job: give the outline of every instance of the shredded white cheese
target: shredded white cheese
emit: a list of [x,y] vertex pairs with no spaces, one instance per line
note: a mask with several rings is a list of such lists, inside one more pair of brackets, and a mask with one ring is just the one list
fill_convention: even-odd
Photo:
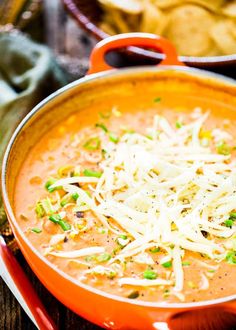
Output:
[[48,254],[56,257],[65,258],[77,258],[86,256],[96,254],[103,253],[105,252],[105,248],[103,247],[88,247],[90,248],[86,248],[78,250],[69,251],[53,252],[53,251],[48,253]]
[[[155,246],[165,250],[166,255],[161,263],[172,260],[174,276],[174,290],[177,294],[183,289],[184,275],[182,260],[184,250],[203,253],[213,260],[218,261],[223,259],[227,251],[225,246],[216,238],[229,238],[236,233],[236,225],[229,229],[224,225],[224,221],[229,218],[229,213],[235,208],[236,192],[236,167],[229,162],[231,155],[222,155],[201,143],[201,131],[209,113],[202,114],[198,108],[194,116],[196,120],[179,128],[169,123],[165,117],[155,116],[153,126],[146,129],[151,138],[138,133],[123,135],[117,144],[111,143],[107,144],[105,160],[101,161],[100,166],[103,172],[101,178],[78,177],[62,179],[53,184],[51,188],[61,186],[68,193],[78,193],[77,205],[89,209],[95,213],[106,228],[114,233],[125,234],[133,239],[125,241],[124,247],[108,264],[131,257],[135,257],[134,261],[153,265],[152,257],[147,257],[147,249]],[[119,285],[153,286],[158,285],[172,285],[172,281],[159,278],[152,280],[136,278],[120,278]],[[51,255],[66,258],[75,258],[91,254],[105,252],[105,247],[92,247],[78,251],[64,252],[50,252]],[[72,183],[92,183],[92,197],[88,196],[86,192]],[[229,135],[221,131],[214,130],[214,141],[223,137],[229,139]],[[207,276],[202,276],[202,289],[207,288]],[[112,225],[108,220],[112,217]],[[205,234],[210,234],[206,239]]]

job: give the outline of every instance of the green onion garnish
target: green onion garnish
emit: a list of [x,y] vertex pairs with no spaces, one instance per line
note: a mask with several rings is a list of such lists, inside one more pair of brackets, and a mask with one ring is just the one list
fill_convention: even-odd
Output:
[[101,128],[106,134],[108,131],[108,130],[106,126],[102,123],[97,123],[96,122],[95,127]]
[[160,251],[160,248],[158,247],[154,248],[153,248],[149,250],[149,252],[154,253],[156,253]]
[[172,261],[169,261],[162,264],[162,266],[166,268],[171,268],[172,266]]
[[148,269],[143,273],[143,277],[146,279],[153,280],[157,278],[157,273],[152,270]]
[[88,256],[87,256],[84,258],[86,262],[90,262],[94,260],[95,258],[95,256],[94,255],[90,255]]
[[72,199],[75,201],[77,201],[78,197],[79,199],[79,194],[77,193],[73,193],[72,195]]
[[230,227],[231,228],[234,223],[234,220],[228,219],[229,220],[225,220],[225,222],[224,222],[226,227]]
[[50,216],[49,215],[49,220],[56,224],[60,225],[61,228],[65,231],[67,231],[71,229],[71,225],[65,221],[63,220],[62,219],[60,215],[59,214],[55,214]]
[[150,140],[153,140],[153,137],[150,135],[146,135],[144,136]]
[[55,191],[57,189],[55,188],[50,188],[57,180],[55,178],[51,177],[52,178],[49,178],[47,182],[46,181],[45,185],[46,191],[47,189],[50,193]]
[[190,266],[191,263],[188,261],[184,261],[183,263],[182,261],[182,266]]
[[50,199],[48,198],[42,200],[41,200],[40,204],[41,202],[42,207],[47,215],[49,215],[53,214],[54,210]]
[[231,212],[230,215],[229,219],[234,220],[236,220],[236,212]]
[[102,173],[97,171],[94,171],[89,169],[85,169],[83,172],[84,175],[90,177],[95,177],[100,178],[102,175]]
[[122,234],[123,235],[119,235],[119,239],[120,238],[124,240],[126,240],[128,237],[127,236]]
[[224,142],[219,143],[217,146],[217,151],[219,154],[226,155],[224,156],[230,155],[231,151],[231,147],[223,141]]
[[62,219],[60,215],[59,214],[56,214],[49,216],[49,220],[57,224],[60,223],[58,222],[62,220]]
[[63,230],[66,231],[67,231],[71,229],[71,225],[67,222],[63,220],[60,220],[58,223]]
[[70,202],[67,200],[62,200],[60,203],[61,206],[63,207]]
[[38,217],[41,218],[45,216],[45,211],[41,203],[39,201],[36,205],[35,211]]
[[119,141],[119,137],[118,137],[112,133],[109,133],[109,140],[114,143],[118,143]]
[[91,151],[95,151],[95,150],[99,149],[101,142],[99,138],[97,137],[93,137],[95,138],[91,138],[82,146],[86,149]]
[[236,262],[236,251],[231,251],[229,252],[228,252],[226,256],[226,261],[230,264],[234,264],[235,266]]
[[155,103],[159,103],[161,101],[161,97],[156,97],[154,100]]
[[61,200],[60,205],[63,207],[69,203],[71,202],[71,195],[70,194],[66,194]]
[[182,126],[182,122],[181,124],[178,120],[176,123],[176,128],[180,129]]
[[103,156],[106,156],[104,155],[108,152],[104,149],[101,150]]
[[32,228],[31,231],[38,234],[42,232],[43,231],[39,228]]
[[98,255],[96,258],[97,262],[105,262],[110,260],[111,259],[111,255],[107,253],[105,253]]

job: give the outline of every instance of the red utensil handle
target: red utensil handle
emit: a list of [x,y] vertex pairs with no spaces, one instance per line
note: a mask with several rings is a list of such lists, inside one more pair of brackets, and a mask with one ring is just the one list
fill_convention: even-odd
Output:
[[93,50],[90,57],[90,68],[88,74],[100,72],[113,69],[113,67],[106,63],[105,58],[106,53],[112,50],[118,49],[123,47],[134,46],[149,48],[162,52],[166,56],[158,65],[174,65],[183,66],[184,64],[178,60],[178,56],[176,51],[173,45],[166,39],[159,36],[153,34],[143,33],[125,33],[106,38],[98,43]]
[[3,262],[6,267],[9,274],[14,281],[15,284],[29,308],[31,313],[35,319],[40,330],[54,330],[58,329],[47,313],[32,285],[20,266],[16,260],[13,254],[10,250],[6,245],[3,240],[0,240],[0,258],[2,258]]

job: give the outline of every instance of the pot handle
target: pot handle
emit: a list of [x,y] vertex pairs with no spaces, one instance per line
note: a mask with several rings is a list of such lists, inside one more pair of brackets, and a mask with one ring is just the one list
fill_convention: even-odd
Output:
[[14,295],[30,318],[34,323],[38,329],[43,330],[57,330],[57,326],[56,326],[43,305],[38,296],[31,283],[26,275],[16,260],[13,254],[9,248],[8,248],[0,234],[0,275],[12,291]]
[[90,59],[90,67],[88,71],[88,74],[100,72],[110,70],[115,68],[106,63],[105,58],[106,53],[112,50],[116,49],[131,46],[146,47],[156,50],[160,51],[166,56],[158,65],[173,65],[184,66],[184,64],[178,60],[178,56],[176,50],[172,44],[166,39],[156,35],[147,33],[125,33],[109,37],[101,41],[96,45],[91,54]]

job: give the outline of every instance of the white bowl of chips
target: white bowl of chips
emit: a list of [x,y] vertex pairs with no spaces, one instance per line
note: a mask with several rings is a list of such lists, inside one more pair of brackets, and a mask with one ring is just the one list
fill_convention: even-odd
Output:
[[[111,0],[96,0],[92,1],[72,0],[62,0],[67,8],[80,24],[99,39],[115,34],[136,31],[152,33],[163,36],[171,41],[176,48],[181,60],[187,64],[199,67],[208,67],[227,66],[232,67],[236,62],[236,0],[216,0],[212,1],[206,0]],[[144,55],[152,59],[161,59],[163,55],[149,51],[131,48],[133,52],[139,55]]]

